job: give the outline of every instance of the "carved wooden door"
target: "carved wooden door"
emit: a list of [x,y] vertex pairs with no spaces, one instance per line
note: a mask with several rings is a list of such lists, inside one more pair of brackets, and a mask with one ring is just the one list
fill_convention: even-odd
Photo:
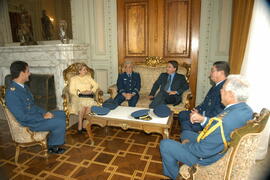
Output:
[[147,56],[158,56],[162,57],[166,60],[176,60],[180,63],[185,62],[191,64],[191,68],[190,85],[192,93],[194,97],[191,104],[193,107],[195,103],[196,84],[197,78],[198,40],[199,36],[200,5],[200,0],[117,0],[118,14],[118,61],[120,66],[126,59],[135,62],[139,62],[144,61]]

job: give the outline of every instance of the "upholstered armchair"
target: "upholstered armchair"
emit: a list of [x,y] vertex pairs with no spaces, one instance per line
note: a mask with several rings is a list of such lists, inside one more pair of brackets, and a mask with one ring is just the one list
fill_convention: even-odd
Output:
[[[77,115],[73,114],[70,113],[71,106],[72,102],[71,100],[71,96],[69,92],[69,86],[71,77],[72,77],[78,74],[78,65],[81,63],[74,63],[68,67],[63,71],[63,75],[65,83],[65,86],[62,93],[63,103],[63,108],[66,114],[66,124],[68,129],[70,127],[78,121],[77,119]],[[103,91],[99,89],[98,89],[95,94],[94,98],[95,100],[98,104],[102,104],[103,102],[103,97],[102,99],[103,93]],[[92,75],[90,76],[94,78],[94,70],[88,67],[86,67],[88,72]]]
[[17,163],[19,157],[20,147],[26,147],[30,146],[39,145],[41,146],[44,152],[44,156],[47,157],[47,136],[50,132],[35,132],[31,131],[28,127],[21,126],[17,121],[13,115],[9,110],[5,104],[4,98],[5,92],[5,88],[6,87],[2,86],[0,88],[1,92],[0,103],[0,112],[2,117],[7,120],[12,138],[13,140],[16,144],[15,163]]
[[230,180],[244,180],[248,179],[250,170],[255,163],[255,157],[257,149],[260,134],[264,129],[269,117],[269,110],[264,109],[258,114],[254,114],[254,118],[248,122],[245,126],[240,128],[233,131],[231,135],[231,141],[229,144],[229,148],[225,155],[221,159],[214,163],[208,166],[204,166],[196,165],[192,167],[185,165],[181,166],[179,173],[183,179],[194,180],[215,180],[219,179]]
[[[142,63],[136,63],[135,62],[133,71],[140,73],[141,79],[141,83],[140,98],[136,106],[141,107],[148,108],[150,103],[148,96],[154,83],[162,72],[166,72],[166,70],[167,62],[163,59],[159,57],[149,57]],[[170,109],[176,114],[177,114],[181,111],[188,109],[190,106],[190,101],[192,97],[191,92],[188,88],[182,95],[182,102],[178,105],[177,106],[169,105]],[[190,64],[189,64],[184,63],[179,65],[178,69],[178,73],[185,75],[187,82],[189,82],[190,70]],[[110,94],[111,98],[114,98],[117,94],[117,85],[113,85],[109,87],[108,92]],[[122,103],[123,107],[128,105],[127,101],[126,101]],[[119,71],[119,72],[123,72],[122,67],[121,65]]]

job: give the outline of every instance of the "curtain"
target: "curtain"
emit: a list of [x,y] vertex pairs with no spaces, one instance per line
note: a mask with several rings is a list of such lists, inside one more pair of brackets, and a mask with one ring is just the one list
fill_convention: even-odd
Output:
[[[244,58],[243,63],[241,70],[241,74],[247,78],[250,83],[250,97],[249,95],[248,103],[252,108],[254,112],[260,112],[262,108],[266,108],[270,110],[270,85],[269,81],[270,75],[270,48],[269,44],[270,40],[270,8],[267,4],[266,0],[256,0],[254,6],[253,14],[252,16],[249,34],[247,42],[246,51]],[[256,159],[264,159],[267,153],[269,141],[270,129],[270,119],[269,119],[265,129],[263,130],[257,153]]]
[[232,20],[231,39],[230,46],[229,59],[229,63],[231,68],[231,72],[232,74],[236,74],[240,73],[242,63],[244,56],[249,29],[251,17],[252,17],[252,12],[253,8],[254,0],[233,0],[232,15]]

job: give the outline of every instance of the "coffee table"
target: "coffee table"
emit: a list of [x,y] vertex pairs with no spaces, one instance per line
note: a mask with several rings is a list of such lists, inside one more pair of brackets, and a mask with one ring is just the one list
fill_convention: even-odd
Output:
[[147,109],[148,108],[128,107],[122,106],[118,106],[116,109],[112,110],[106,115],[100,116],[102,115],[93,115],[91,114],[87,115],[86,119],[88,120],[88,124],[86,128],[89,136],[93,144],[93,135],[91,129],[92,124],[98,125],[102,127],[108,126],[121,127],[123,130],[132,129],[142,130],[147,133],[158,133],[162,135],[163,139],[168,138],[169,138],[169,132],[170,132],[173,120],[173,112],[169,117],[163,118],[158,117],[153,113],[153,109],[150,109],[149,115],[153,118],[150,120],[141,120],[133,118],[131,115],[132,112],[143,109]]

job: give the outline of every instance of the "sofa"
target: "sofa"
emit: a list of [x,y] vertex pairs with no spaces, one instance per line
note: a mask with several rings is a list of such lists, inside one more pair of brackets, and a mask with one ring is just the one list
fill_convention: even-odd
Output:
[[[149,108],[150,101],[148,97],[151,90],[152,86],[162,72],[166,72],[167,61],[159,57],[147,57],[144,62],[136,63],[134,63],[134,67],[132,71],[140,73],[141,79],[141,89],[139,94],[140,98],[136,106],[139,107]],[[190,108],[190,101],[192,97],[190,89],[187,89],[182,95],[182,102],[179,104],[175,106],[171,105],[168,105],[170,109],[175,113],[173,114],[178,114],[179,112]],[[190,64],[182,63],[184,64],[179,64],[178,70],[177,72],[181,74],[185,75],[187,82],[189,82],[190,70]],[[108,90],[108,94],[109,93],[111,98],[114,98],[117,94],[117,87],[115,83],[114,85],[110,86]],[[128,106],[127,100],[120,105],[124,106]],[[119,68],[119,72],[123,72],[122,66],[120,64]]]

